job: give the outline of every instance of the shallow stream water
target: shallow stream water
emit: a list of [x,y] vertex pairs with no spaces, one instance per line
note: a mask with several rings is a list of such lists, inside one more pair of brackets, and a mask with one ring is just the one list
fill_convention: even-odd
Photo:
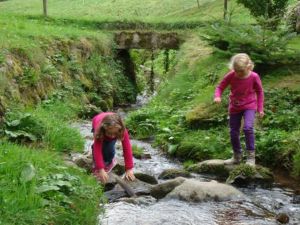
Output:
[[[255,187],[247,188],[239,188],[239,190],[245,194],[246,199],[233,201],[190,203],[178,200],[156,200],[150,196],[140,197],[140,204],[131,204],[123,201],[109,203],[104,205],[105,210],[104,214],[99,215],[99,225],[197,225],[199,224],[208,225],[272,225],[279,224],[275,218],[278,213],[286,213],[290,220],[288,224],[300,225],[300,203],[293,203],[293,199],[295,195],[294,191],[288,188],[283,188],[278,184],[274,183],[270,188]],[[151,147],[149,143],[133,140],[131,140],[132,144],[138,145],[151,155],[151,159],[145,159],[143,160],[135,159],[135,172],[141,172],[153,175],[157,178],[160,173],[166,169],[183,167],[179,163],[169,159],[157,149]],[[82,134],[86,139],[85,151],[89,150],[92,143],[91,124],[88,122],[82,122],[76,125]],[[210,178],[194,174],[197,179],[204,181],[210,180]],[[122,151],[118,150],[117,153],[120,157]]]

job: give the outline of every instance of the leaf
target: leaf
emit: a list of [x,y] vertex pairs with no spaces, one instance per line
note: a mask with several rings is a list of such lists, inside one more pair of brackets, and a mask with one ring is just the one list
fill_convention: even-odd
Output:
[[171,132],[170,128],[166,127],[161,130],[165,132],[171,133]]
[[11,127],[15,127],[19,125],[21,121],[22,120],[14,120],[10,122],[6,122],[7,126]]
[[65,181],[60,180],[55,183],[57,186],[63,186],[72,187],[72,184],[70,182],[66,181]]
[[29,139],[31,141],[36,141],[37,139],[37,137],[35,135],[28,133],[24,131],[14,131],[16,132],[5,130],[5,134],[11,138],[15,139],[19,138],[23,138],[25,137]]
[[20,181],[25,183],[32,180],[35,176],[36,174],[35,170],[36,171],[33,165],[31,164],[27,164],[23,169],[21,173],[20,180]]
[[179,144],[175,144],[171,145],[168,145],[168,153],[170,154],[174,154],[176,152],[178,145]]
[[50,191],[57,191],[61,189],[57,186],[53,185],[43,185],[39,187],[36,189],[37,194],[38,193],[42,193]]

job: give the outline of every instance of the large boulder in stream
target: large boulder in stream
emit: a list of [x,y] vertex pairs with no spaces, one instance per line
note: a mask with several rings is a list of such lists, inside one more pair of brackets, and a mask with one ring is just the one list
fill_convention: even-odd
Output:
[[151,196],[155,197],[157,199],[161,199],[163,198],[169,193],[176,187],[182,184],[185,180],[185,178],[179,177],[178,178],[166,181],[166,182],[156,185],[152,187],[150,192]]
[[225,160],[214,159],[212,160],[207,160],[193,165],[188,168],[189,171],[201,174],[208,174],[218,179],[223,180],[230,184],[233,184],[238,186],[242,186],[252,184],[268,184],[273,181],[273,176],[271,172],[266,168],[258,165],[254,167],[245,164],[235,165],[225,165],[224,162]]
[[186,179],[182,184],[178,186],[165,197],[174,199],[173,198],[190,202],[198,202],[214,200],[215,201],[221,201],[241,198],[244,195],[240,191],[230,185],[226,184],[219,183],[215,181],[207,182],[199,181],[195,179]]

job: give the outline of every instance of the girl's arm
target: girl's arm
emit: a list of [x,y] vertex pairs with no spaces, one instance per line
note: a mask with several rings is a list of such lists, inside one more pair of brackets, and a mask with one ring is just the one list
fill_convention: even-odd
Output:
[[133,168],[133,160],[132,149],[129,137],[128,131],[126,128],[124,132],[124,137],[122,142],[123,152],[125,164],[125,169],[128,170]]
[[264,111],[264,94],[263,90],[262,83],[259,76],[257,75],[255,79],[254,86],[255,91],[257,96],[257,110],[259,113],[263,113]]
[[233,72],[229,72],[231,73],[228,73],[218,85],[215,90],[215,95],[214,93],[215,98],[221,98],[223,92],[229,84],[232,77],[234,73]]

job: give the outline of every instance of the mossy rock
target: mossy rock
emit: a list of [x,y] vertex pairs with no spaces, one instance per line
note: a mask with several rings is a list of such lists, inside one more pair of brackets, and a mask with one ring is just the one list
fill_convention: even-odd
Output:
[[188,167],[188,171],[200,174],[207,174],[216,176],[219,178],[226,179],[234,166],[226,165],[224,164],[224,160],[212,159],[214,160],[208,160],[201,162],[197,164],[192,165]]
[[227,120],[227,112],[226,107],[224,104],[218,105],[220,104],[208,103],[202,103],[187,113],[185,117],[187,123],[188,123],[190,127],[195,128],[206,128],[211,126],[217,124],[225,123]]
[[134,173],[135,177],[141,181],[142,181],[149,184],[154,184],[152,185],[158,184],[158,182],[155,177],[147,174],[141,173]]
[[265,168],[266,167],[258,166],[254,167],[249,165],[243,164],[241,164],[235,168],[230,172],[229,176],[226,181],[226,183],[233,184],[238,186],[242,186],[252,184],[269,184],[274,181],[273,180],[273,176],[269,169]]
[[181,169],[167,169],[165,170],[160,174],[158,178],[161,179],[173,179],[177,177],[184,177],[188,178],[191,177],[190,171],[189,173],[188,171]]

